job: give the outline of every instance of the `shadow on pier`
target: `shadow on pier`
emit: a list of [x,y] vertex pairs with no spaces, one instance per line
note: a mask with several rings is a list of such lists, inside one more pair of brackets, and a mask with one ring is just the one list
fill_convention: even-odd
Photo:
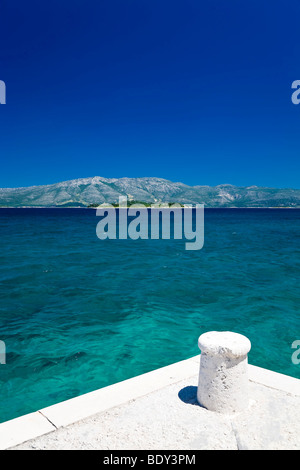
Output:
[[178,396],[181,401],[187,404],[196,405],[196,406],[200,406],[198,402],[197,401],[197,387],[195,386],[186,386],[179,391]]

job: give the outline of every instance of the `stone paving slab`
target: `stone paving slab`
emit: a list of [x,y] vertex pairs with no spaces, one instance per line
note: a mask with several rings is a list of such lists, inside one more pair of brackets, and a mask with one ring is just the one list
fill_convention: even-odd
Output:
[[67,449],[142,450],[204,450],[273,449],[300,449],[300,396],[250,381],[250,407],[245,411],[236,415],[224,415],[208,411],[197,404],[196,395],[198,375],[193,376],[167,386],[143,396],[67,426],[14,447],[14,449]]

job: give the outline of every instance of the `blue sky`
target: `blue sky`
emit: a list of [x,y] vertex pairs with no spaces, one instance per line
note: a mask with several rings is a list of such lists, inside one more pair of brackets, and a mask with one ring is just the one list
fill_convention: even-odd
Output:
[[1,162],[0,187],[10,187],[52,183],[87,176],[122,177],[156,176],[192,185],[229,183],[241,186],[253,185],[300,188],[300,105],[296,106],[291,103],[291,83],[300,78],[300,2],[295,0],[285,3],[281,1],[201,0],[53,0],[47,3],[36,0],[0,0],[0,79],[7,83],[7,105],[0,105],[0,154]]

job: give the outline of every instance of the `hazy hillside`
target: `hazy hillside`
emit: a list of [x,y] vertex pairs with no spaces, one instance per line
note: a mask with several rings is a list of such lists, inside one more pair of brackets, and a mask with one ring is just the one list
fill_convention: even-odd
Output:
[[277,189],[253,186],[249,187],[238,187],[227,184],[219,185],[214,187],[206,186],[189,186],[182,183],[175,183],[161,178],[130,178],[110,179],[99,177],[93,177],[67,181],[50,185],[26,187],[22,188],[0,188],[0,206],[5,207],[38,206],[88,206],[92,204],[111,203],[118,202],[118,198],[122,195],[137,201],[152,202],[160,201],[165,202],[192,203],[203,203],[208,207],[300,207],[300,190],[288,189]]

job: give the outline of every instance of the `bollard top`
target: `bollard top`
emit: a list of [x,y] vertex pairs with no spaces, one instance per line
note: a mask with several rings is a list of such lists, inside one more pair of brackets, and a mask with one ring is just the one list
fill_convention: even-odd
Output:
[[213,331],[202,334],[198,340],[198,345],[202,353],[205,353],[213,355],[221,355],[234,357],[238,357],[246,355],[250,351],[251,347],[251,343],[249,339],[242,335],[237,333],[226,331]]

